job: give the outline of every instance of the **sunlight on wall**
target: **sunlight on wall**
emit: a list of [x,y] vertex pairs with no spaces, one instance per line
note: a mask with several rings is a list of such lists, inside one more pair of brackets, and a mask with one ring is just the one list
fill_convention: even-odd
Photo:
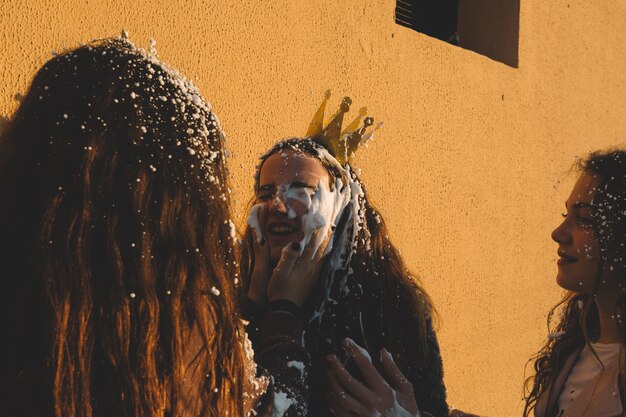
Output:
[[412,270],[420,276],[440,315],[439,339],[442,349],[450,404],[481,415],[510,416],[521,415],[525,361],[541,346],[546,335],[545,316],[561,294],[554,283],[556,250],[548,235],[557,222],[572,179],[561,177],[578,154],[624,141],[626,125],[626,74],[623,70],[626,53],[626,9],[616,0],[602,2],[601,6],[577,0],[568,3],[531,0],[521,2],[518,69],[394,24],[392,0],[308,1],[187,1],[3,0],[0,4],[0,73],[2,77],[0,124],[13,112],[36,69],[55,51],[126,30],[133,41],[144,47],[153,36],[161,58],[193,79],[221,119],[233,157],[230,162],[238,221],[251,195],[252,176],[258,156],[278,138],[303,134],[326,89],[333,89],[332,109],[344,95],[351,95],[356,108],[366,104],[373,117],[386,123],[356,161],[370,195],[389,225],[393,238]]

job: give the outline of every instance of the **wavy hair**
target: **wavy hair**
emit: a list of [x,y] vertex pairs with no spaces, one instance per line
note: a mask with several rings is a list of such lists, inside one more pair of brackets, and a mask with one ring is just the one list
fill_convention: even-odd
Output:
[[24,99],[0,137],[0,281],[3,289],[0,293],[0,412],[13,416],[98,417],[121,416],[134,417],[243,415],[243,363],[242,331],[234,298],[235,255],[233,251],[223,139],[217,119],[194,86],[149,54],[120,38],[98,41],[53,57],[38,71]]
[[[349,336],[371,352],[377,352],[384,346],[392,353],[400,369],[406,374],[416,374],[410,369],[420,366],[425,359],[427,340],[427,329],[434,311],[431,300],[416,277],[408,271],[398,251],[389,238],[387,228],[381,215],[369,202],[365,188],[352,169],[338,171],[336,164],[328,160],[323,147],[310,138],[293,138],[279,142],[263,156],[255,174],[255,192],[259,186],[259,177],[263,164],[268,157],[285,149],[300,151],[318,159],[331,176],[331,187],[339,177],[345,187],[348,182],[345,175],[350,175],[352,181],[359,185],[363,192],[359,199],[360,228],[353,237],[356,247],[346,268],[337,270],[331,280],[330,297],[334,302],[326,302],[325,312],[321,320],[309,321],[306,330],[307,348],[313,359],[323,358],[329,353],[344,354],[340,348],[342,339]],[[245,290],[247,290],[254,265],[253,236],[252,230],[248,227],[244,234],[241,263],[241,273]],[[311,319],[324,301],[325,283],[318,279],[304,307],[307,318]],[[404,331],[409,326],[412,332]]]
[[[598,290],[602,271],[611,268],[626,272],[626,150],[618,149],[591,152],[587,158],[579,160],[575,167],[579,173],[593,176],[598,181],[592,204],[592,226],[594,235],[598,241],[600,249],[600,257],[592,294],[581,294],[570,292],[551,310],[548,316],[548,327],[550,327],[551,319],[557,310],[562,309],[560,318],[553,331],[553,335],[533,358],[535,374],[527,379],[525,385],[527,394],[524,412],[524,417],[529,417],[541,395],[550,395],[554,380],[567,359],[571,354],[597,338],[600,332],[598,311],[594,301],[594,295]],[[626,293],[618,300],[618,311],[621,317],[626,317]],[[626,344],[626,321],[618,321],[622,344]]]

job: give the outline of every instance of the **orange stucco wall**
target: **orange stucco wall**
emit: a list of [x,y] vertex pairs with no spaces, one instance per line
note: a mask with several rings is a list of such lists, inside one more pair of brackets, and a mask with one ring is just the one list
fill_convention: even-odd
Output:
[[356,108],[365,105],[385,125],[356,161],[370,194],[390,226],[392,237],[431,295],[441,316],[440,332],[450,404],[487,416],[521,415],[524,365],[546,337],[545,314],[561,295],[554,282],[556,250],[548,235],[558,221],[573,178],[562,176],[576,157],[594,148],[623,143],[626,133],[626,5],[622,0],[523,0],[520,7],[519,68],[513,68],[466,50],[436,40],[394,24],[394,0],[297,1],[171,0],[0,0],[0,116],[10,116],[35,71],[54,51],[127,30],[135,43],[147,47],[149,37],[156,38],[160,57],[192,78],[213,105],[228,135],[237,213],[240,217],[248,199],[257,156],[279,138],[303,133],[326,88],[333,88],[335,105],[343,94],[352,96]]

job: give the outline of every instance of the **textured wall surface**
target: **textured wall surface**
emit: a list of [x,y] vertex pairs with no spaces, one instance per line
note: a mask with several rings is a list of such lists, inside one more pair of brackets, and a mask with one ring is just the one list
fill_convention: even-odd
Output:
[[114,35],[126,29],[135,43],[147,47],[149,38],[156,38],[159,56],[194,80],[214,108],[228,134],[237,216],[241,215],[251,194],[252,174],[259,154],[279,138],[303,133],[326,88],[334,89],[333,106],[338,104],[342,95],[351,95],[356,108],[365,105],[385,125],[356,161],[371,196],[389,224],[393,239],[434,300],[441,319],[439,332],[451,405],[490,417],[521,415],[525,363],[546,338],[546,313],[562,294],[554,282],[556,249],[548,234],[556,225],[573,179],[563,175],[577,156],[595,148],[624,143],[626,136],[626,3],[620,0],[522,1],[520,7],[519,68],[513,68],[393,24],[394,0],[227,1],[167,0],[0,0],[0,117],[10,116],[36,69],[55,51],[94,39]]

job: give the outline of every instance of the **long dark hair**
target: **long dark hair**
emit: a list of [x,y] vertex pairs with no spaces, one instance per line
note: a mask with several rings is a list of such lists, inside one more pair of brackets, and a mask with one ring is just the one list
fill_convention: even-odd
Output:
[[[599,288],[601,271],[611,268],[622,272],[626,271],[626,150],[593,151],[588,157],[577,162],[576,167],[578,172],[593,176],[597,181],[592,206],[593,233],[599,244],[600,254],[599,266],[596,274],[593,294],[578,294],[570,291],[551,311],[548,317],[548,327],[552,317],[558,309],[562,309],[560,318],[552,333],[555,336],[550,338],[534,358],[534,368],[535,374],[526,380],[527,397],[523,416],[528,417],[535,407],[540,396],[549,395],[554,381],[565,362],[571,354],[599,336],[599,322],[598,311],[594,301],[594,295]],[[618,300],[618,314],[622,317],[626,317],[626,292]],[[626,320],[619,320],[619,326],[622,344],[626,344]]]
[[0,137],[0,324],[0,410],[4,415],[74,417],[195,415],[212,416],[243,416],[242,388],[244,356],[241,330],[234,300],[234,261],[223,140],[218,121],[193,85],[154,58],[121,39],[109,39],[88,44],[50,59],[37,73],[26,96]]
[[[411,274],[406,267],[401,256],[390,240],[385,223],[381,215],[369,202],[365,188],[351,168],[347,170],[337,169],[337,163],[329,161],[323,147],[310,138],[291,138],[278,143],[262,157],[255,176],[255,190],[258,190],[261,167],[268,157],[284,149],[291,149],[317,158],[329,173],[332,187],[338,177],[346,187],[348,183],[346,176],[350,175],[353,182],[359,185],[363,193],[359,198],[361,226],[353,239],[356,243],[349,265],[335,273],[330,291],[332,301],[326,303],[324,316],[307,326],[306,337],[310,340],[315,339],[315,344],[306,345],[314,361],[331,352],[341,354],[340,344],[344,337],[350,336],[373,353],[377,353],[383,346],[393,353],[400,368],[407,373],[424,359],[427,341],[427,327],[434,312],[431,301],[416,276]],[[242,250],[241,268],[245,291],[248,287],[254,260],[252,231],[248,228],[245,232]],[[322,302],[323,283],[318,281],[305,306],[305,312],[310,319]],[[411,323],[411,332],[406,331],[407,323]],[[351,323],[341,323],[345,319],[352,320]],[[408,352],[408,346],[414,347]]]

